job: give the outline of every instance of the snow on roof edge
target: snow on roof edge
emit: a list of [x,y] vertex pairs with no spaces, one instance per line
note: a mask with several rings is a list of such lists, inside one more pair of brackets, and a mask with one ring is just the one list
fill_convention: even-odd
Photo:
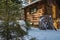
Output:
[[32,2],[29,4],[23,5],[22,9],[23,8],[25,8],[26,7],[39,1],[40,1],[42,0],[37,0],[33,2]]

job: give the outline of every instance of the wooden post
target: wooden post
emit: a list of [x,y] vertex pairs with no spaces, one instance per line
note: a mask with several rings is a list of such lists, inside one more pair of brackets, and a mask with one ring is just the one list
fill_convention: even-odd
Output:
[[57,24],[56,13],[56,5],[52,4],[52,14],[54,21],[54,26],[57,30]]
[[56,19],[56,7],[53,3],[52,5],[52,8],[53,18]]

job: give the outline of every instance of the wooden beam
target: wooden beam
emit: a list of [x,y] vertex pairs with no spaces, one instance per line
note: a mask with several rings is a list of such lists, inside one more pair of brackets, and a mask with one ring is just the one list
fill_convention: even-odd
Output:
[[53,19],[56,19],[56,5],[52,4],[52,7]]

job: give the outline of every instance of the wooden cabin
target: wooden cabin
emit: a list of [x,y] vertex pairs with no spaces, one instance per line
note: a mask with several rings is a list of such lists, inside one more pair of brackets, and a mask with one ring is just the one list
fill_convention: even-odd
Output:
[[27,1],[27,4],[26,2],[23,8],[24,8],[24,10],[25,20],[30,21],[28,22],[32,25],[38,26],[39,24],[39,20],[41,16],[46,15],[51,15],[53,17],[54,23],[55,28],[58,28],[57,18],[58,20],[56,13],[57,15],[57,6],[55,1],[49,0],[43,1],[45,0],[33,0],[35,1],[29,0],[28,1],[26,0],[24,1]]
[[[38,25],[39,23],[38,24],[40,16],[44,15],[43,14],[43,8],[44,10],[42,3],[41,5],[41,1],[39,0],[35,1],[30,3],[32,4],[29,3],[29,5],[25,7],[24,6],[25,13],[24,11],[25,15],[25,20],[29,21],[30,23],[30,24],[34,25]],[[29,0],[29,2],[30,2],[30,1]]]

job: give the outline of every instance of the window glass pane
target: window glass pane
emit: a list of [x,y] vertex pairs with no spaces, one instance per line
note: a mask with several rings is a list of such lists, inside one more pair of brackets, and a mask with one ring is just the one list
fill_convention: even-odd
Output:
[[35,12],[33,11],[35,10],[31,9],[31,14]]
[[37,0],[32,0],[32,2],[35,1]]
[[36,12],[37,12],[38,8],[36,7],[32,7],[30,10],[30,14],[32,14]]
[[37,12],[37,8],[34,8],[34,12]]

